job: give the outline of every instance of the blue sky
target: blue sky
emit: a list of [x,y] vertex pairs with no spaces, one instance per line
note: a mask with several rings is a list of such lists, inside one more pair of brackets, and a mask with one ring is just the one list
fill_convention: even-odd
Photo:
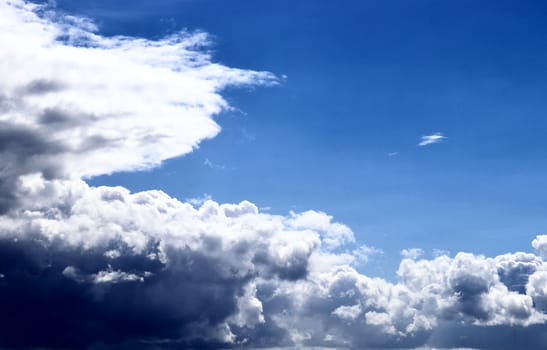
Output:
[[[330,2],[304,1],[232,2],[206,1],[121,1],[113,4],[109,1],[70,2],[57,0],[58,7],[92,17],[99,24],[101,33],[135,35],[155,38],[175,29],[202,30],[214,35],[213,59],[231,66],[271,71],[282,79],[278,87],[229,90],[224,94],[235,110],[216,116],[223,130],[219,136],[202,144],[198,150],[186,156],[166,161],[162,167],[145,172],[116,174],[92,179],[93,184],[123,185],[133,190],[160,188],[181,199],[210,195],[221,202],[237,202],[248,198],[278,214],[309,209],[323,210],[353,228],[358,240],[383,250],[382,266],[391,275],[398,264],[398,251],[410,247],[496,254],[514,249],[530,250],[528,241],[547,227],[545,190],[547,141],[545,137],[547,101],[544,97],[547,81],[546,5],[535,1],[354,1]],[[417,147],[421,136],[440,132],[447,137],[440,143]]]

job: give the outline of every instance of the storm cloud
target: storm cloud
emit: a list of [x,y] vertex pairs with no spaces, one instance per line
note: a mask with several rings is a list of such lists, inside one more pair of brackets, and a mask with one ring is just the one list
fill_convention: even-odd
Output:
[[368,276],[354,268],[379,249],[358,245],[350,228],[322,212],[312,210],[280,216],[262,212],[250,201],[223,205],[211,200],[192,205],[160,191],[131,192],[123,187],[90,187],[83,179],[94,175],[155,167],[166,159],[190,152],[203,140],[215,136],[220,130],[212,116],[229,107],[219,92],[228,85],[276,84],[273,74],[230,68],[214,63],[203,48],[209,41],[204,33],[178,33],[157,41],[126,37],[101,37],[90,20],[55,13],[51,8],[14,0],[0,0],[0,267],[0,347],[11,349],[33,348],[66,349],[275,348],[429,348],[540,349],[547,340],[547,291],[546,236],[539,234],[531,244],[539,254],[516,252],[490,257],[461,252],[424,259],[421,250],[406,250],[394,281]]

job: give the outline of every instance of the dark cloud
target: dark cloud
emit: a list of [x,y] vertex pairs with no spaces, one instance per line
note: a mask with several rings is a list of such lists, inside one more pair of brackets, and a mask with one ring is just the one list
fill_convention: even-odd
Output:
[[452,286],[455,296],[457,296],[459,303],[457,306],[457,311],[461,312],[474,318],[479,320],[486,321],[491,318],[487,311],[482,308],[481,298],[483,294],[487,293],[489,289],[488,282],[478,276],[470,274],[462,276],[456,280],[452,281]]
[[[15,348],[39,347],[56,348],[84,348],[97,343],[111,344],[131,340],[157,342],[167,339],[191,342],[211,336],[208,331],[214,328],[235,312],[236,300],[249,276],[225,276],[219,270],[219,262],[192,250],[169,251],[169,263],[164,264],[146,257],[152,251],[147,251],[140,255],[110,259],[104,256],[100,250],[84,251],[38,240],[14,240],[2,239],[0,243],[0,265],[4,276],[0,281],[0,307],[5,316],[0,319],[0,345]],[[140,280],[127,280],[98,282],[91,279],[75,280],[65,272],[69,266],[85,277],[105,271],[141,274],[145,270],[148,276]]]
[[4,214],[19,203],[16,193],[20,176],[32,173],[40,173],[45,177],[50,179],[59,178],[63,175],[63,170],[55,158],[55,155],[61,153],[64,147],[54,141],[49,140],[46,135],[39,134],[39,132],[28,127],[20,126],[16,126],[6,122],[0,122],[0,214]]
[[255,252],[254,251],[253,263],[265,269],[264,272],[268,275],[275,275],[282,279],[293,280],[297,280],[306,277],[308,270],[307,271],[309,256],[309,252],[298,252],[291,256],[290,260],[284,260],[280,261],[271,256],[269,252],[265,250],[260,250]]
[[73,126],[76,119],[70,116],[70,113],[57,109],[46,109],[41,115],[39,119],[40,124],[44,125],[48,125],[54,127],[66,127]]
[[44,79],[38,79],[30,82],[19,90],[22,94],[35,95],[39,95],[54,92],[61,91],[63,88],[63,84],[57,81]]
[[12,108],[12,103],[11,99],[6,96],[5,96],[0,93],[0,112],[2,112],[3,113]]
[[513,350],[530,349],[539,350],[544,349],[547,342],[547,326],[543,325],[532,325],[527,327],[503,326],[483,327],[470,325],[445,322],[440,324],[435,330],[428,341],[429,345],[433,347],[444,348],[460,348],[502,350]]
[[533,274],[542,264],[542,259],[533,254],[521,253],[514,254],[509,254],[500,256],[497,258],[498,274],[501,282],[505,284],[509,290],[524,294],[526,293],[526,286],[528,282],[529,276]]
[[[0,346],[11,348],[117,348],[121,346],[144,348],[215,348],[247,344],[264,345],[292,344],[285,330],[263,311],[260,300],[254,296],[258,277],[275,284],[305,279],[311,251],[315,246],[316,235],[294,232],[296,241],[286,241],[283,226],[274,226],[263,231],[260,240],[252,227],[250,233],[247,220],[270,220],[260,217],[252,203],[221,206],[209,201],[198,210],[155,191],[133,194],[122,188],[91,188],[83,183],[63,182],[42,179],[37,192],[29,192],[25,208],[9,211],[0,223],[10,222],[15,225],[0,226],[0,309],[15,316],[0,320]],[[37,330],[30,332],[37,324],[43,325]],[[275,222],[283,225],[281,216]],[[257,264],[256,256],[264,260]],[[202,224],[209,228],[203,232]]]

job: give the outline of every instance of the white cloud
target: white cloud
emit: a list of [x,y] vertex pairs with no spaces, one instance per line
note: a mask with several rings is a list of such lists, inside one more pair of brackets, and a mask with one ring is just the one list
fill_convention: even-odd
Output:
[[443,133],[438,132],[430,135],[426,135],[421,137],[421,141],[419,142],[418,146],[424,146],[440,142],[445,139],[447,138],[441,134]]
[[537,235],[535,239],[532,241],[532,245],[535,250],[542,256],[547,258],[547,235]]
[[[12,150],[20,149],[15,160],[2,155],[4,177],[11,177],[12,183],[21,173],[42,172],[50,176],[80,177],[111,173],[116,171],[142,169],[156,166],[166,159],[186,154],[196,148],[201,141],[215,136],[221,129],[212,117],[229,106],[218,92],[229,85],[276,84],[276,78],[270,73],[230,68],[213,62],[203,48],[209,45],[209,37],[204,33],[180,32],[159,40],[151,40],[121,36],[105,37],[93,32],[95,28],[91,22],[74,16],[60,16],[40,6],[19,0],[1,0],[0,5],[0,97],[0,127],[13,135],[22,134],[11,145]],[[33,154],[26,154],[32,147],[36,148]]]
[[212,196],[206,193],[198,197],[190,198],[186,199],[185,201],[191,204],[195,207],[199,207],[205,203],[206,201],[214,199],[212,197]]
[[408,248],[410,249],[405,249],[401,250],[400,254],[402,258],[407,259],[412,259],[414,260],[418,258],[424,254],[423,250],[419,248]]
[[305,227],[309,228],[321,233],[323,239],[322,241],[326,248],[331,249],[338,247],[349,242],[354,242],[354,236],[352,231],[345,225],[338,223],[331,223],[332,217],[325,214],[326,213],[311,210],[301,213],[295,213],[291,212],[291,217],[288,221],[288,224],[292,227],[299,229]]
[[371,259],[371,257],[378,255],[383,254],[382,250],[378,248],[364,245],[361,245],[361,246],[354,250],[353,250],[352,254],[356,259],[356,263],[365,264]]
[[361,309],[361,305],[358,304],[351,306],[340,306],[333,311],[332,314],[337,316],[342,319],[353,320],[354,320],[361,315],[362,310]]
[[143,282],[145,277],[138,276],[134,274],[128,273],[118,270],[113,270],[109,267],[110,268],[106,270],[100,271],[92,276],[93,283],[117,283],[126,281],[127,282],[133,282],[138,281]]

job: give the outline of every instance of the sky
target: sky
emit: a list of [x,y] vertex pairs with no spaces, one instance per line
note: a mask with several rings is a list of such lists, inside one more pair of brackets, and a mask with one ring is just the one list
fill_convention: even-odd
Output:
[[[547,106],[544,97],[547,70],[545,17],[547,9],[541,2],[487,1],[300,1],[238,2],[202,1],[111,2],[107,1],[57,1],[59,7],[95,18],[105,35],[122,34],[155,38],[174,29],[202,30],[212,35],[214,59],[230,66],[270,71],[281,79],[279,85],[268,89],[230,90],[224,94],[234,109],[214,118],[224,130],[215,138],[205,142],[192,154],[169,161],[148,173],[121,174],[92,180],[93,184],[123,185],[136,190],[160,188],[178,198],[196,198],[207,194],[222,202],[238,202],[247,198],[279,215],[292,210],[321,209],[350,226],[360,240],[384,250],[386,271],[373,271],[387,277],[396,270],[399,250],[414,247],[495,255],[515,249],[530,250],[528,241],[546,228],[544,185],[547,142],[543,133],[547,125],[544,116]],[[444,134],[443,142],[418,148],[422,135]]]
[[202,0],[26,2],[22,0],[0,0],[0,267],[0,307],[6,315],[0,318],[0,349],[328,348],[339,349],[541,349],[547,341],[547,280],[546,155],[547,21],[547,5],[537,1],[374,1],[236,1]]

